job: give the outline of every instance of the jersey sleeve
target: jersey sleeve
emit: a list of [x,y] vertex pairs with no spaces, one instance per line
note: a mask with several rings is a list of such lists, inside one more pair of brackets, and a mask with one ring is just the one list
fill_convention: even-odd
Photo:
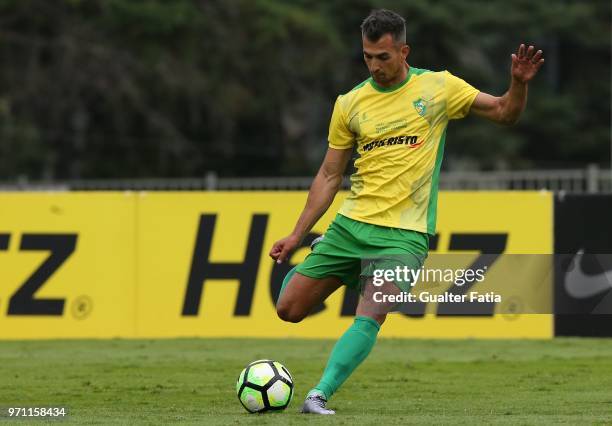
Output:
[[335,103],[330,123],[328,140],[329,144],[329,147],[336,149],[348,149],[352,148],[355,140],[354,135],[348,127],[345,116],[342,110],[340,101],[341,97],[339,96]]
[[449,119],[457,119],[465,117],[468,113],[473,102],[479,91],[475,88],[463,80],[446,71],[446,79],[445,83],[446,95],[447,115]]

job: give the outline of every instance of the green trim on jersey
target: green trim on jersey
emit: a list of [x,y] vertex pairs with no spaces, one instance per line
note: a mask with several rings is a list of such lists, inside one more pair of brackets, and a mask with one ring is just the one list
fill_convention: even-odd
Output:
[[424,73],[429,73],[433,71],[425,69],[416,68],[411,66],[405,80],[391,87],[386,88],[379,85],[374,81],[371,77],[361,82],[351,89],[348,93],[352,92],[361,88],[368,83],[370,83],[374,89],[380,92],[385,93],[392,92],[404,86],[410,79],[412,75],[420,75]]
[[427,233],[433,235],[435,234],[437,210],[437,200],[438,194],[439,178],[443,156],[445,143],[446,131],[446,127],[441,136],[438,148],[431,184],[427,213]]
[[372,79],[370,78],[368,78],[357,85],[350,90],[349,93],[356,90],[361,88],[362,87]]
[[[429,70],[416,68],[414,67],[409,67],[409,70],[407,74],[406,79],[399,83],[390,87],[383,87],[378,84],[371,78],[365,81],[369,81],[373,88],[379,92],[386,93],[392,92],[399,89],[408,83],[408,82],[413,75],[419,75],[428,72],[432,72]],[[362,82],[358,87],[361,87],[366,82]]]
[[389,87],[383,87],[379,85],[371,78],[369,79],[371,84],[373,88],[379,92],[386,93],[393,92],[398,89],[399,89],[405,85],[409,80],[412,74],[408,73],[405,79],[401,82]]
[[409,72],[410,74],[419,75],[426,73],[430,73],[433,71],[426,69],[422,69],[410,66]]

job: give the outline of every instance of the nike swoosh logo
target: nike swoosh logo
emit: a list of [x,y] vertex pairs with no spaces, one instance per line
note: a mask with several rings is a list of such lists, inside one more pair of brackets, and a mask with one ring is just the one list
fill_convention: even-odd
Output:
[[595,275],[589,275],[585,274],[582,268],[582,258],[584,254],[584,250],[580,249],[576,254],[572,260],[574,267],[565,274],[565,288],[567,293],[571,296],[578,299],[583,299],[588,298],[612,289],[612,270],[608,270],[603,273]]

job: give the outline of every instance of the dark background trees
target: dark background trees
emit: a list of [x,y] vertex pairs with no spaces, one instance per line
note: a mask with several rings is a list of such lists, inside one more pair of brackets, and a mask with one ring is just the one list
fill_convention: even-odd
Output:
[[445,165],[447,169],[487,169],[580,167],[587,163],[610,164],[610,2],[606,0],[581,1],[423,0],[370,1],[258,0],[159,1],[141,0],[1,0],[0,11],[0,179],[13,179],[19,176],[40,179],[201,176],[211,170],[222,176],[307,175],[315,171],[326,148],[327,125],[334,98],[368,77],[361,55],[359,23],[371,8],[383,6],[398,11],[407,18],[411,65],[434,70],[448,69],[484,91],[500,95],[508,86],[510,55],[522,41],[536,44],[545,51],[546,64],[531,87],[528,108],[518,125],[507,129],[473,118],[450,124]]

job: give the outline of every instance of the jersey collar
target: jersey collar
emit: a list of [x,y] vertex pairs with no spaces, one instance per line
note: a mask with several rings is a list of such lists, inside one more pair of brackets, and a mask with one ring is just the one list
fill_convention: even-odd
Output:
[[392,92],[404,86],[410,79],[413,74],[413,68],[409,67],[407,75],[405,79],[401,82],[389,87],[383,87],[379,85],[374,81],[372,77],[369,78],[371,84],[374,89],[378,91],[383,93],[387,93]]

